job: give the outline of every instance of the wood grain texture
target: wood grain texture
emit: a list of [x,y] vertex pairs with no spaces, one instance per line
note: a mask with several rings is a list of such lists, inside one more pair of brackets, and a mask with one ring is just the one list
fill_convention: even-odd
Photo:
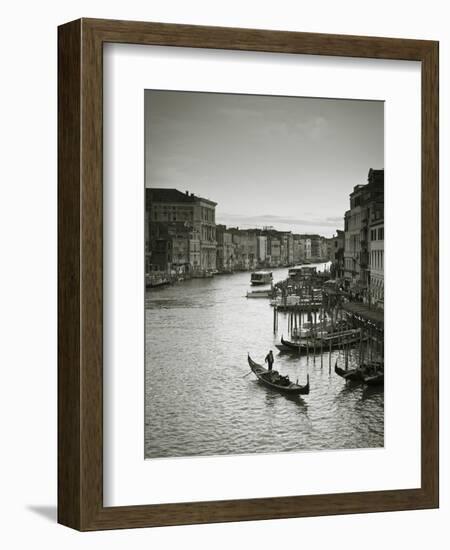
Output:
[[81,418],[80,387],[80,256],[81,243],[80,232],[80,208],[81,156],[80,139],[81,125],[80,121],[81,105],[80,89],[81,81],[81,21],[60,28],[58,34],[58,522],[80,528],[80,511],[82,507],[79,480],[81,450],[79,438]]
[[[233,521],[432,508],[438,506],[438,45],[431,41],[333,35],[136,22],[83,19],[59,27],[59,89],[58,250],[59,254],[58,389],[58,522],[80,530],[89,530]],[[102,366],[102,242],[102,80],[103,46],[106,42],[286,53],[420,61],[422,65],[422,435],[422,483],[420,489],[191,503],[103,508]]]

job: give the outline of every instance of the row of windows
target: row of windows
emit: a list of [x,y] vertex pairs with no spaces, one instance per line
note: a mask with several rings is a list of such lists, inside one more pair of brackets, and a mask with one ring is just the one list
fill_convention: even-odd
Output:
[[347,230],[350,230],[355,229],[360,227],[361,217],[361,213],[358,212],[348,217],[348,225]]
[[384,240],[384,227],[380,227],[380,228],[371,229],[370,233],[371,241],[382,240]]
[[357,235],[346,235],[345,240],[345,247],[346,251],[351,252],[356,252],[360,250],[361,249],[360,242],[360,236],[359,234]]
[[202,226],[202,239],[205,240],[215,240],[216,234],[215,227],[209,226]]
[[370,258],[370,265],[372,268],[379,269],[383,269],[384,267],[384,251],[382,250],[374,250],[376,251],[371,251]]
[[170,212],[161,212],[153,211],[153,221],[170,221],[168,222],[176,221],[193,221],[193,214],[190,212],[176,212],[178,211]]

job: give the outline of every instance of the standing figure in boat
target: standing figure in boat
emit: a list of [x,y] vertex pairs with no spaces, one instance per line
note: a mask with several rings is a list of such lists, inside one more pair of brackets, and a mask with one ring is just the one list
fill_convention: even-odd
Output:
[[265,358],[265,362],[268,363],[268,370],[271,371],[272,371],[272,367],[274,362],[274,359],[272,350],[271,349]]

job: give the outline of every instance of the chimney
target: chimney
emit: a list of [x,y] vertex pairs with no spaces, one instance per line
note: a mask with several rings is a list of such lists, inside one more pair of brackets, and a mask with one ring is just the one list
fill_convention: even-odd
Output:
[[185,192],[186,196],[190,195],[189,194],[189,192],[187,189]]

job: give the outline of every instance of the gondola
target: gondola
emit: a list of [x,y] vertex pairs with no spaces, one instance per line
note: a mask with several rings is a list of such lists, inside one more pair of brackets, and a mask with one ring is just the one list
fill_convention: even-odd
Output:
[[382,385],[384,382],[384,371],[380,363],[371,363],[367,364],[365,363],[358,367],[346,370],[339,367],[336,362],[334,372],[346,380],[352,381],[363,382],[364,384],[373,386],[378,385]]
[[333,350],[338,349],[343,345],[349,346],[350,345],[356,345],[360,343],[360,337],[355,335],[347,334],[341,339],[339,333],[328,333],[325,337],[315,339],[311,338],[303,338],[299,341],[293,341],[285,340],[282,335],[281,340],[281,345],[275,345],[280,351],[297,352],[297,353],[310,351],[323,349],[325,351],[330,350],[330,346]]
[[307,375],[307,384],[303,386],[297,384],[290,381],[287,376],[282,376],[276,370],[269,371],[259,364],[253,361],[248,354],[248,363],[251,369],[261,383],[271,388],[290,395],[309,394],[310,389],[309,382],[309,375]]
[[381,362],[373,362],[367,365],[362,378],[363,382],[367,385],[372,386],[379,386],[384,384],[384,364]]
[[368,385],[371,386],[376,386],[383,385],[384,383],[384,373],[382,372],[374,375],[364,376],[363,378],[363,382]]
[[355,368],[346,370],[339,367],[336,362],[334,370],[336,374],[349,381],[362,381],[363,377],[362,369],[358,367],[359,368]]
[[275,344],[275,347],[281,352],[288,352],[292,351],[292,348],[290,348],[287,346],[283,344]]
[[275,346],[281,351],[294,351],[299,352],[299,350],[304,351],[302,350],[306,351],[307,347],[306,344],[306,340],[296,342],[285,340],[284,339],[282,335],[281,340],[281,344],[279,348],[279,344]]

